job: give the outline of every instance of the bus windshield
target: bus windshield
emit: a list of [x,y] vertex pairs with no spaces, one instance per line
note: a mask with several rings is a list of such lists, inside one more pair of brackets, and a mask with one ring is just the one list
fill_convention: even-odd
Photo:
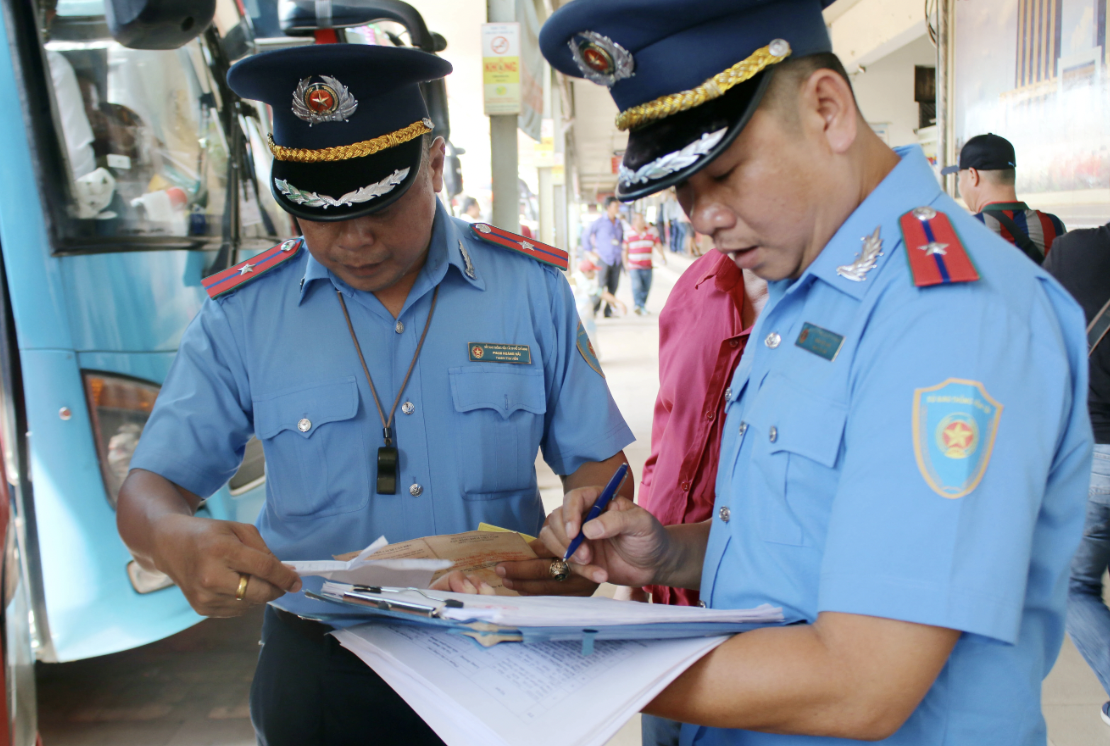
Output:
[[[39,0],[49,86],[52,90],[55,135],[64,165],[64,204],[52,204],[61,243],[127,243],[214,248],[234,236],[250,244],[252,239],[269,242],[288,229],[268,188],[270,153],[264,146],[266,123],[257,110],[245,103],[234,117],[220,113],[229,105],[213,74],[213,50],[207,46],[215,36],[203,36],[176,50],[140,50],[123,47],[109,36],[101,0]],[[232,160],[239,162],[238,189],[229,188]],[[232,232],[229,222],[237,214],[239,223]]]

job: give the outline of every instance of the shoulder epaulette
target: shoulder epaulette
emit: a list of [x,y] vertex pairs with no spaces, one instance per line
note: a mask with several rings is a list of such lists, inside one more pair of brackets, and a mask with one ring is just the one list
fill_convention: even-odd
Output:
[[900,217],[900,225],[911,272],[915,286],[922,287],[943,284],[978,281],[980,277],[971,259],[951,224],[947,215],[930,207],[918,207]]
[[526,255],[538,261],[555,267],[566,272],[569,266],[569,256],[567,252],[484,223],[473,223],[471,228],[475,235],[485,241],[490,242]]
[[288,240],[250,259],[204,279],[202,284],[212,300],[218,298],[254,280],[297,255],[303,243],[302,237]]

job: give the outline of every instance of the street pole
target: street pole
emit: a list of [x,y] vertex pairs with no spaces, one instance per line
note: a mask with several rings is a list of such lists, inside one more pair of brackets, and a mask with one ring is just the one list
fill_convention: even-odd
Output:
[[[520,233],[517,135],[518,115],[490,115],[492,203],[492,223],[509,232]],[[512,22],[516,20],[513,0],[487,0],[487,18],[489,23]]]
[[[937,25],[936,29],[937,41],[937,61],[935,81],[936,99],[936,129],[937,137],[936,154],[938,170],[948,166],[951,161],[950,154],[950,99],[949,95],[951,71],[950,39],[950,6],[948,0],[937,0]],[[942,188],[950,195],[954,195],[953,175],[942,176]]]

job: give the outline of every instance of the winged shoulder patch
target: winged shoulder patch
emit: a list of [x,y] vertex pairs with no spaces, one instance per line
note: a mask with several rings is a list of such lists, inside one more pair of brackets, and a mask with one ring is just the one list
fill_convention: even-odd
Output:
[[202,284],[211,299],[215,299],[227,294],[270,271],[298,255],[303,243],[302,237],[288,240],[250,259],[204,279]]
[[565,251],[484,223],[476,223],[471,225],[472,232],[480,239],[523,254],[543,263],[553,266],[563,271],[567,270],[569,266],[569,255]]

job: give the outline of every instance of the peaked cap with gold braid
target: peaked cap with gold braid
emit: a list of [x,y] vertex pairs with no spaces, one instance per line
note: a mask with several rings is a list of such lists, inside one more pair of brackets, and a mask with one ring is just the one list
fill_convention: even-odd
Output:
[[416,179],[422,160],[421,136],[434,131],[418,84],[440,78],[451,72],[451,65],[437,56],[413,49],[352,44],[328,44],[264,52],[238,62],[228,73],[228,84],[241,97],[262,101],[273,107],[273,132],[268,143],[273,159],[270,186],[281,207],[294,215],[316,221],[346,220],[381,210],[403,196]]
[[821,10],[833,0],[685,0],[576,0],[555,11],[542,28],[539,41],[544,55],[560,72],[608,87],[620,111],[616,121],[617,128],[630,133],[619,176],[617,194],[623,201],[638,199],[684,181],[730,146],[757,108],[776,65],[786,59],[832,51]]

